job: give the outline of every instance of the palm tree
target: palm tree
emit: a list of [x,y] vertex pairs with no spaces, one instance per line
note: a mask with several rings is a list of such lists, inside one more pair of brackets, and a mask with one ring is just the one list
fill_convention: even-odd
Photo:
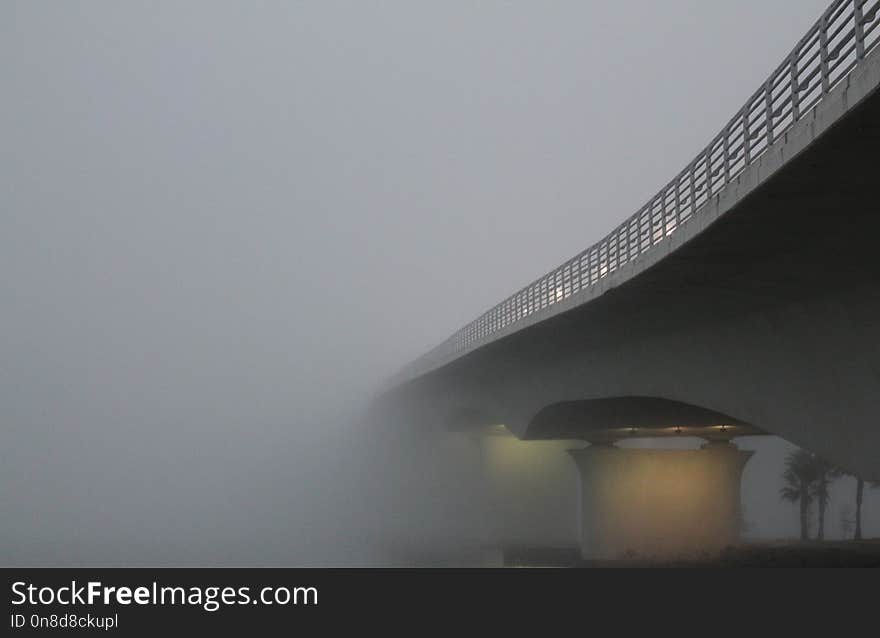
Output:
[[[856,480],[856,504],[855,525],[854,540],[862,540],[862,529],[861,525],[862,519],[862,512],[863,496],[865,483],[864,479],[857,475],[852,474]],[[872,482],[870,487],[880,487],[880,482]]]
[[864,485],[864,479],[859,476],[855,476],[856,480],[856,511],[854,540],[862,540],[862,526],[861,526]]
[[808,540],[809,508],[814,496],[814,492],[811,488],[817,478],[817,467],[813,455],[804,450],[798,450],[789,454],[785,462],[786,469],[783,474],[785,484],[780,491],[781,497],[786,500],[799,503],[800,536],[801,540]]
[[844,472],[818,456],[810,454],[812,461],[812,473],[814,477],[813,483],[810,487],[811,495],[816,501],[818,505],[818,516],[817,539],[824,540],[825,517],[829,501],[831,497],[829,488],[831,483],[838,478],[843,475]]
[[[865,481],[862,477],[852,472],[839,468],[833,467],[830,472],[834,478],[842,476],[852,476],[856,481],[855,508],[855,526],[853,540],[862,540],[862,510]],[[880,482],[870,482],[869,486],[873,488],[880,487]]]
[[[815,499],[818,504],[818,528],[817,539],[824,540],[824,528],[825,514],[830,498],[829,486],[832,481],[843,476],[851,476],[856,479],[856,504],[854,540],[862,540],[862,510],[865,482],[863,478],[851,472],[835,466],[815,455],[801,450],[789,456],[787,466],[793,456],[800,455],[801,472],[810,482],[809,489],[811,500]],[[869,482],[870,487],[880,487],[880,482]],[[798,500],[789,496],[787,500]]]

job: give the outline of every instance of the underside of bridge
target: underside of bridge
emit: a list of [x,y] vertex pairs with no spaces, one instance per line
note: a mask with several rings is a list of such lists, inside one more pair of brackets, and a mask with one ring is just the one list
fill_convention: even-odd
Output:
[[[431,365],[398,381],[377,403],[387,417],[402,423],[465,430],[501,424],[522,440],[581,440],[594,445],[573,453],[582,481],[583,543],[611,551],[642,543],[638,530],[651,527],[654,539],[695,538],[701,534],[700,521],[720,521],[710,536],[727,541],[735,537],[740,475],[748,457],[724,441],[736,436],[761,433],[778,435],[865,479],[880,480],[880,195],[876,156],[880,145],[880,49],[875,49],[847,79],[672,235],[591,288],[495,334],[453,358]],[[613,444],[629,436],[681,436],[699,436],[709,442],[703,449],[676,454],[614,448]],[[654,512],[651,524],[635,516],[634,511]],[[612,537],[623,539],[623,545],[605,542]]]
[[625,273],[611,275],[603,293],[496,339],[432,371],[405,382],[384,395],[381,402],[409,420],[456,428],[505,423],[519,438],[570,438],[592,428],[738,424],[781,436],[867,478],[880,480],[880,205],[876,165],[880,138],[880,49],[865,62],[861,101],[853,107],[855,83],[819,105],[813,120],[801,122],[765,154],[768,162],[751,167],[690,222],[699,230],[680,240],[674,235]]
[[579,439],[597,443],[611,442],[627,438],[683,436],[694,436],[707,439],[726,439],[732,436],[763,434],[761,430],[718,412],[672,400],[653,397],[617,397],[586,400],[568,401],[546,406],[532,418],[527,435],[527,439]]

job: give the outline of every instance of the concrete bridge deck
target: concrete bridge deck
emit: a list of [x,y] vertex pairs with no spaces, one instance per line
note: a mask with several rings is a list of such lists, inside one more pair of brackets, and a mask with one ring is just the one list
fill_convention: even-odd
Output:
[[877,161],[880,136],[880,49],[874,48],[879,31],[876,2],[837,0],[830,7],[789,56],[701,154],[648,204],[603,240],[502,302],[399,373],[378,403],[407,419],[449,427],[503,423],[520,438],[588,438],[591,431],[609,428],[609,414],[620,415],[621,426],[657,427],[741,424],[781,436],[867,478],[880,479],[880,215]]

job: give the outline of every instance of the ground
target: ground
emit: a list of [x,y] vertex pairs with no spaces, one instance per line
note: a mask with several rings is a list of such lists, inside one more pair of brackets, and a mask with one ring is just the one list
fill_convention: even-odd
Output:
[[576,548],[553,548],[531,547],[506,548],[503,553],[503,564],[509,567],[609,567],[613,568],[642,567],[813,567],[880,567],[880,538],[857,541],[783,541],[746,543],[692,556],[675,558],[656,558],[634,555],[602,560],[582,560]]
[[825,541],[753,543],[727,547],[719,552],[707,553],[698,557],[677,560],[641,559],[636,556],[613,560],[593,561],[581,560],[571,565],[578,567],[880,567],[880,538],[858,541]]

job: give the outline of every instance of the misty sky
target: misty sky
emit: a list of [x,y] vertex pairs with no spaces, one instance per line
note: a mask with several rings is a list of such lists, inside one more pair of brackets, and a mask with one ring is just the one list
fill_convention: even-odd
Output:
[[[637,209],[693,157],[752,93],[824,9],[827,0],[580,2],[53,2],[0,1],[0,318],[0,562],[117,561],[312,562],[355,516],[344,498],[356,476],[357,438],[349,416],[382,379],[508,294],[592,243]],[[795,529],[795,512],[776,503],[774,484],[765,498],[770,533]],[[775,476],[785,444],[776,443],[767,470]]]

